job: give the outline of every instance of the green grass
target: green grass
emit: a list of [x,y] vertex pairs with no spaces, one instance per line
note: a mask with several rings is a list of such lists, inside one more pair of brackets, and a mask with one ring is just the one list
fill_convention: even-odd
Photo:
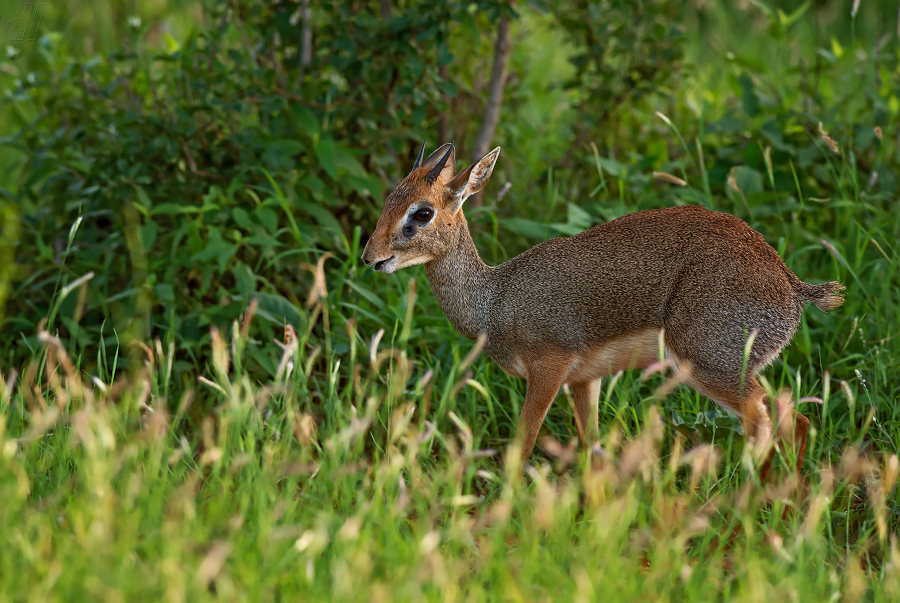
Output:
[[[563,89],[564,56],[574,52],[548,15],[524,14],[513,64],[538,66],[508,100],[521,111],[500,124],[504,152],[482,206],[466,214],[484,260],[497,263],[546,238],[571,233],[640,209],[695,202],[737,215],[764,234],[794,272],[807,283],[839,279],[847,285],[847,303],[827,314],[809,306],[794,341],[764,374],[769,389],[823,401],[799,406],[812,423],[801,479],[789,477],[790,451],[780,455],[768,484],[758,484],[753,454],[736,419],[685,386],[670,390],[672,374],[622,373],[605,380],[599,406],[601,453],[591,457],[574,445],[576,431],[566,391],[561,391],[545,422],[544,437],[528,468],[517,466],[508,448],[526,390],[458,334],[443,316],[420,266],[386,278],[359,262],[366,221],[338,235],[305,223],[285,182],[229,192],[218,214],[177,220],[197,234],[221,217],[223,237],[238,233],[254,298],[230,280],[235,271],[173,242],[170,261],[203,271],[211,305],[244,310],[238,321],[188,337],[166,305],[139,305],[155,339],[138,343],[120,326],[132,324],[116,290],[96,257],[85,258],[87,225],[65,224],[67,239],[3,205],[0,236],[0,296],[28,310],[29,316],[4,316],[8,346],[0,355],[0,600],[360,600],[710,600],[891,601],[900,597],[900,506],[895,489],[900,438],[900,218],[896,198],[898,94],[896,39],[876,57],[873,13],[863,2],[855,49],[829,6],[784,30],[734,12],[730,4],[707,3],[715,20],[691,27],[687,64],[664,96],[635,102],[592,146],[569,149],[577,91]],[[231,204],[252,209],[263,205],[281,229],[252,245],[230,221]],[[663,170],[689,182],[680,188],[651,177]],[[836,154],[816,131],[819,120],[840,144]],[[281,335],[286,316],[298,330],[286,346]],[[39,334],[29,327],[32,314],[49,318]],[[834,57],[833,35],[840,38],[844,54]],[[501,201],[496,194],[508,180],[514,185]],[[115,253],[139,253],[130,242]],[[518,147],[507,140],[542,141]],[[34,197],[35,216],[46,200]],[[804,72],[791,53],[808,61]]]
[[[387,278],[360,266],[358,230],[340,255],[315,268],[326,287],[297,309],[306,328],[288,346],[247,336],[258,316],[248,307],[242,323],[212,335],[212,363],[180,399],[169,394],[185,387],[173,382],[174,343],[150,342],[140,352],[143,368],[124,373],[116,368],[121,349],[100,362],[93,376],[67,357],[59,341],[45,332],[42,351],[0,394],[0,497],[2,596],[11,600],[160,599],[171,600],[305,598],[316,600],[536,600],[614,597],[618,600],[708,600],[720,597],[760,600],[786,596],[803,600],[888,600],[900,595],[895,444],[900,436],[895,405],[898,346],[892,297],[897,293],[896,216],[865,204],[807,204],[805,211],[831,213],[830,254],[798,218],[772,227],[769,240],[809,241],[786,254],[789,265],[809,281],[839,276],[848,284],[848,303],[829,315],[810,308],[794,343],[765,375],[772,389],[789,388],[795,398],[819,395],[825,404],[802,407],[813,423],[802,480],[759,485],[738,422],[686,387],[660,399],[655,392],[672,376],[625,373],[606,380],[600,402],[602,455],[591,460],[574,446],[575,427],[564,391],[549,414],[545,442],[525,472],[505,456],[525,388],[482,356],[472,358],[473,343],[459,337],[442,315],[419,268]],[[256,365],[270,367],[267,380],[252,380],[244,367],[250,349]],[[194,414],[193,398],[213,396],[212,414]],[[490,211],[471,226],[483,241]],[[739,525],[743,530],[729,547],[728,537]]]
[[[777,481],[763,490],[754,479],[752,454],[722,415],[707,416],[713,442],[697,444],[670,427],[677,412],[688,416],[704,403],[682,389],[663,401],[651,398],[662,376],[643,385],[632,376],[611,379],[601,401],[603,454],[590,460],[576,448],[563,394],[550,421],[554,435],[524,473],[495,437],[499,426],[513,421],[520,388],[483,359],[460,358],[473,346],[452,340],[453,365],[426,372],[427,358],[408,358],[400,334],[417,330],[415,311],[380,341],[347,323],[349,351],[323,355],[323,345],[334,350],[342,338],[327,338],[311,349],[306,333],[290,345],[264,344],[279,368],[266,383],[252,383],[239,368],[252,308],[227,336],[213,334],[214,365],[196,386],[211,389],[219,402],[215,413],[204,418],[195,442],[178,434],[192,396],[168,402],[160,394],[170,388],[172,350],[158,343],[147,347],[145,369],[104,385],[75,368],[56,338],[44,333],[45,363],[27,368],[13,391],[0,390],[0,473],[2,598],[41,600],[250,600],[303,597],[310,600],[581,600],[615,595],[616,600],[709,600],[721,597],[758,600],[787,596],[804,600],[857,600],[867,590],[876,601],[900,596],[900,559],[895,536],[897,459],[863,458],[852,445],[839,454],[829,442],[876,438],[880,428],[868,420],[858,431],[826,428],[840,397],[828,396],[813,429],[803,482]],[[800,394],[821,394],[820,384],[799,382]],[[331,307],[322,299],[311,311],[323,320]],[[729,548],[727,537],[739,525],[743,531]],[[782,522],[784,507],[794,511]]]

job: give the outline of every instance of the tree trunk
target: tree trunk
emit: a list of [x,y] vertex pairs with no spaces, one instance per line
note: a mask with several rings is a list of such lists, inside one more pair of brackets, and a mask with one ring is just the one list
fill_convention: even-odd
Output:
[[[442,96],[446,104],[445,110],[440,113],[439,118],[439,126],[438,145],[443,144],[450,141],[452,136],[451,126],[450,125],[451,121],[450,117],[452,114],[452,99],[444,92]],[[438,69],[441,79],[446,83],[449,79],[449,69],[447,65],[443,63]]]
[[381,15],[383,19],[389,19],[392,15],[392,9],[391,0],[380,0],[381,10]]
[[[510,19],[505,13],[498,22],[491,76],[489,96],[484,112],[481,126],[471,152],[471,160],[475,162],[482,158],[489,150],[499,122],[503,91],[507,76],[507,67],[511,49],[510,42]],[[474,205],[481,205],[481,195],[480,193],[468,202]],[[510,5],[515,6],[515,0],[510,0]]]
[[301,38],[301,65],[306,66],[311,63],[312,53],[312,37],[311,24],[312,12],[309,4],[309,0],[303,0],[301,6],[301,17],[302,21]]

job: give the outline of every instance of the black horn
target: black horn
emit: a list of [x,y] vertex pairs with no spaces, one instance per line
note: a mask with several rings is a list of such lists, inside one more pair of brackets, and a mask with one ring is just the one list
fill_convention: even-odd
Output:
[[454,148],[453,142],[451,143],[444,155],[429,172],[425,177],[425,180],[431,184],[434,184],[443,169],[446,162]]
[[423,143],[413,167],[411,171],[416,169],[420,167],[423,159],[426,142],[427,139],[422,141]]

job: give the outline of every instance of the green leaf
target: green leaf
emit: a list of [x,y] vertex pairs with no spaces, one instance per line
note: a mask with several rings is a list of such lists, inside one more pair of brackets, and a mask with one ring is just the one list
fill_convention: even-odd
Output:
[[345,147],[336,145],[336,164],[338,168],[345,170],[349,174],[361,178],[367,177],[366,170],[355,156]]
[[796,154],[796,149],[792,146],[784,142],[784,136],[777,122],[773,119],[763,125],[760,129],[760,134],[768,140],[774,149],[793,154]]
[[153,208],[150,214],[155,215],[197,214],[201,211],[198,207],[175,203],[167,202],[166,203],[162,203]]
[[209,239],[207,244],[204,249],[197,253],[192,257],[192,261],[209,262],[215,259],[219,265],[219,271],[223,272],[227,261],[233,256],[237,249],[237,246],[226,242],[222,238],[219,229],[210,226],[209,231]]
[[249,215],[247,211],[240,207],[232,208],[232,216],[236,225],[245,230],[250,230],[252,227],[252,223]]
[[578,205],[571,202],[567,204],[567,223],[581,231],[590,228],[593,222],[591,215]]
[[[738,166],[735,171],[735,181],[738,187],[746,198],[763,191],[764,181],[762,173],[755,169],[745,166]],[[731,187],[726,187],[726,191],[731,198],[740,199],[740,194],[732,191]]]
[[742,107],[744,111],[748,116],[752,117],[756,116],[759,110],[759,101],[754,88],[752,80],[746,73],[742,73],[738,81],[742,91]]
[[774,14],[771,8],[770,8],[764,3],[760,0],[750,0],[750,2],[756,6],[768,17],[773,17]]
[[322,193],[325,188],[324,182],[320,179],[310,175],[307,175],[299,180],[298,184],[307,188],[314,193]]
[[259,207],[254,211],[254,215],[259,222],[271,233],[275,232],[278,228],[278,222],[277,213],[269,207]]
[[283,169],[293,169],[295,165],[294,157],[303,153],[306,147],[302,143],[292,140],[275,140],[269,142],[264,145],[265,150],[262,157],[265,162],[271,167],[276,170]]
[[839,42],[836,37],[831,37],[831,47],[833,55],[839,59],[843,56],[844,52],[842,45]]
[[162,283],[155,286],[154,290],[156,294],[157,299],[162,302],[173,302],[175,298],[173,287],[169,284],[165,283]]
[[605,172],[610,174],[618,178],[626,178],[628,170],[626,166],[616,160],[604,157],[589,157],[592,161],[596,160]]
[[167,32],[164,33],[164,38],[166,45],[166,52],[171,55],[178,51],[180,47],[179,44],[172,35]]
[[256,280],[254,274],[248,266],[242,262],[238,261],[232,270],[238,292],[245,298],[251,298],[256,290]]
[[507,218],[501,221],[502,226],[509,230],[533,239],[545,239],[550,237],[550,229],[548,225],[543,224],[522,218]]
[[142,187],[135,185],[134,187],[139,201],[141,206],[149,211],[153,208],[153,204],[150,198]]
[[708,133],[716,133],[739,132],[744,129],[744,124],[736,118],[729,116],[725,116],[718,120],[709,124],[705,131]]
[[259,293],[257,296],[259,303],[257,310],[257,314],[261,317],[279,325],[284,325],[286,322],[294,326],[297,332],[305,332],[306,326],[306,321],[304,317],[296,307],[288,300],[281,295],[266,293]]
[[573,236],[580,233],[584,231],[585,229],[572,224],[566,223],[554,223],[550,225],[551,229],[560,233],[566,236]]
[[374,177],[361,177],[349,175],[344,179],[353,189],[353,190],[362,196],[378,197],[382,196],[382,184],[380,180]]
[[337,179],[337,152],[334,140],[327,136],[323,136],[316,141],[315,146],[315,152],[321,166],[333,179]]
[[334,216],[331,211],[321,206],[314,203],[304,202],[299,202],[298,207],[315,219],[317,223],[321,226],[337,233],[341,233],[343,229],[338,221]]
[[386,306],[383,300],[376,294],[355,280],[347,279],[345,282],[353,289],[377,308],[382,311],[386,310]]
[[148,218],[144,224],[139,229],[142,247],[146,250],[150,250],[155,242],[159,228],[156,222]]
[[306,134],[312,137],[319,134],[319,123],[310,109],[298,103],[293,103],[291,107],[291,114],[298,125]]
[[299,154],[305,151],[306,147],[305,145],[298,141],[286,139],[276,140],[270,142],[266,145],[267,149],[280,154],[291,157]]
[[812,3],[812,0],[808,0],[793,12],[789,14],[785,14],[782,10],[778,9],[778,16],[779,22],[783,28],[787,29],[801,17],[810,7]]

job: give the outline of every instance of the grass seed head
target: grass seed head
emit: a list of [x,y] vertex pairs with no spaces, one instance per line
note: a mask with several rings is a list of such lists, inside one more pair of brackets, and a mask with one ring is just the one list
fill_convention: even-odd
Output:
[[652,173],[653,177],[659,180],[678,186],[682,187],[687,185],[686,181],[671,174],[663,172],[654,171]]
[[711,444],[701,444],[685,454],[682,458],[682,464],[688,464],[691,468],[691,485],[692,489],[696,489],[699,483],[699,478],[705,474],[711,475],[714,471],[720,459],[719,453]]
[[824,130],[822,122],[819,122],[818,127],[819,133],[821,138],[832,152],[836,154],[840,154],[840,150],[839,146],[835,140],[831,138],[828,132]]
[[739,193],[743,193],[742,192],[737,182],[737,166],[735,166],[730,169],[727,179],[727,183],[730,188],[735,192]]
[[300,444],[305,447],[309,447],[316,443],[317,430],[317,426],[313,417],[306,413],[301,413],[299,417],[295,418],[294,425],[294,430],[295,436]]

